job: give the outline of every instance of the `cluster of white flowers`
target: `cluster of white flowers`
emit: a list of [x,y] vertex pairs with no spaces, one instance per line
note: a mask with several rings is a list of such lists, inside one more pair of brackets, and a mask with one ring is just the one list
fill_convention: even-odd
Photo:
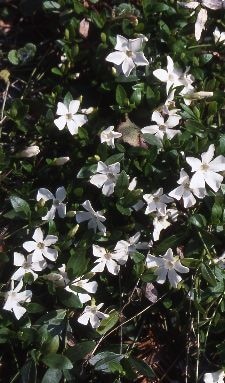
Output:
[[[139,251],[147,251],[146,268],[153,268],[156,276],[156,282],[162,284],[166,282],[167,277],[172,287],[176,288],[182,280],[180,274],[189,273],[189,268],[182,265],[182,259],[169,248],[164,255],[155,256],[148,252],[154,242],[159,240],[161,231],[167,228],[175,222],[180,214],[173,200],[182,201],[185,209],[190,208],[196,204],[196,198],[203,199],[207,194],[206,184],[216,193],[220,188],[224,176],[219,173],[225,171],[225,157],[220,155],[213,159],[215,148],[212,143],[206,152],[202,153],[201,160],[194,157],[186,157],[186,161],[194,174],[190,177],[184,168],[180,168],[180,177],[177,182],[179,186],[165,194],[162,187],[142,195],[144,202],[140,199],[131,209],[138,211],[145,207],[145,214],[149,216],[152,221],[153,229],[152,235],[154,241],[140,242],[140,231],[129,238],[120,240],[110,250],[93,243],[92,249],[94,258],[94,265],[90,270],[91,276],[106,270],[113,275],[118,275],[122,266]],[[44,238],[44,233],[39,226],[34,232],[31,240],[24,242],[22,246],[28,253],[27,257],[18,252],[14,252],[14,265],[17,269],[11,277],[11,289],[5,293],[5,303],[3,308],[13,312],[18,320],[25,314],[26,310],[21,304],[31,301],[32,294],[31,290],[21,291],[23,287],[23,279],[26,274],[31,274],[34,281],[39,277],[38,273],[52,266],[46,262],[56,262],[58,258],[58,249],[51,246],[57,243],[58,237],[54,235],[48,235]],[[153,74],[157,79],[166,84],[167,100],[161,108],[153,111],[151,119],[155,124],[143,127],[141,133],[155,135],[159,140],[163,141],[165,137],[169,140],[182,133],[180,129],[173,129],[180,124],[181,117],[174,101],[175,91],[179,87],[179,96],[183,97],[186,104],[190,104],[191,100],[211,96],[213,92],[196,92],[193,85],[194,77],[188,73],[189,67],[184,72],[175,66],[172,58],[167,55],[167,69],[154,69]],[[90,322],[92,328],[98,328],[102,319],[106,319],[109,315],[100,311],[104,303],[96,304],[94,298],[90,295],[96,293],[98,286],[97,281],[90,281],[89,275],[83,275],[70,281],[64,263],[58,269],[43,276],[47,280],[52,282],[56,287],[61,288],[74,295],[84,304],[91,301],[91,305],[87,305],[77,321],[85,326]],[[117,34],[115,50],[106,57],[106,61],[115,64],[117,73],[128,77],[138,66],[148,66],[149,62],[143,52],[143,46],[147,39],[143,34],[134,39],[129,39]],[[53,122],[60,131],[67,127],[72,135],[78,134],[78,129],[87,123],[88,119],[86,115],[92,112],[93,108],[82,110],[79,115],[80,101],[74,99],[68,103],[58,102],[56,113],[58,117]],[[36,197],[39,206],[43,207],[52,201],[48,211],[42,218],[44,224],[58,217],[62,219],[67,217],[66,194],[66,189],[62,186],[57,188],[55,195],[46,188],[39,188]],[[108,164],[99,159],[95,173],[88,179],[91,184],[102,190],[103,195],[109,197],[113,195],[121,170],[120,162]],[[85,211],[76,211],[76,221],[78,225],[88,220],[87,227],[96,233],[107,236],[104,211],[95,211],[90,200],[86,200],[81,204]],[[196,24],[195,37],[199,40],[207,18],[206,8],[216,9],[209,0],[185,2],[180,4],[191,9],[200,8]],[[116,140],[122,138],[122,133],[115,131],[114,126],[110,126],[100,133],[100,142],[114,149]],[[224,372],[209,373],[204,375],[204,382],[222,382]],[[32,157],[39,153],[39,147],[33,146],[21,152],[20,157]],[[215,43],[225,43],[225,32],[221,32],[216,28],[214,32]],[[70,157],[60,157],[55,160],[55,165],[62,165],[68,161]],[[136,177],[131,180],[128,188],[129,192],[136,188],[137,182]]]

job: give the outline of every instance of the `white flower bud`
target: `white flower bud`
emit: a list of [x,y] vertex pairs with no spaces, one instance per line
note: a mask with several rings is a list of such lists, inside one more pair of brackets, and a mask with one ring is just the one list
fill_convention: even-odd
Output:
[[16,156],[16,157],[21,158],[29,158],[35,156],[40,153],[40,150],[38,146],[37,145],[33,145],[28,147],[27,147],[22,151],[17,153]]

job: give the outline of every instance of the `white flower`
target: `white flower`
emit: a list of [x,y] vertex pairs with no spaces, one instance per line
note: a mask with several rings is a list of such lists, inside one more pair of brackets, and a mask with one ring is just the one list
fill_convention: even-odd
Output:
[[187,157],[186,160],[188,164],[192,167],[192,172],[195,172],[191,179],[190,186],[192,189],[205,188],[205,183],[211,187],[214,192],[217,192],[219,189],[223,180],[223,176],[217,173],[225,170],[225,157],[221,155],[212,160],[214,155],[215,147],[212,143],[206,152],[201,155],[202,161],[196,158],[192,157]]
[[3,309],[13,312],[15,316],[18,320],[25,314],[26,310],[25,308],[20,305],[20,303],[29,302],[31,301],[32,293],[33,292],[29,290],[25,290],[21,292],[20,292],[23,286],[23,282],[21,280],[18,284],[14,289],[14,281],[11,281],[11,289],[7,292],[5,294],[6,301],[3,307]]
[[84,221],[88,220],[88,227],[89,229],[93,229],[96,234],[97,229],[105,235],[106,231],[106,227],[101,223],[107,219],[100,213],[102,212],[98,211],[97,212],[93,209],[91,204],[89,200],[86,200],[82,205],[86,211],[87,212],[79,211],[76,214],[76,219],[78,223],[78,224]]
[[222,369],[212,373],[208,373],[204,374],[203,381],[204,379],[204,383],[223,383],[224,381],[225,374],[223,370]]
[[90,177],[90,183],[94,185],[99,188],[102,188],[102,193],[107,196],[113,194],[116,183],[120,170],[120,163],[118,162],[110,165],[106,165],[103,161],[99,161],[97,166],[96,173],[99,173]]
[[111,148],[115,148],[114,140],[121,137],[122,135],[121,133],[117,132],[114,131],[114,126],[109,126],[109,127],[101,132],[100,137],[101,143],[106,142],[107,145],[113,147]]
[[86,116],[82,114],[77,114],[80,105],[80,101],[76,100],[73,100],[69,103],[69,107],[68,107],[60,101],[57,105],[57,109],[56,114],[60,116],[60,117],[54,120],[54,122],[58,129],[60,130],[64,129],[66,125],[67,125],[69,132],[73,135],[78,133],[78,128],[84,125],[88,120]]
[[122,240],[118,241],[115,247],[114,251],[117,255],[118,256],[126,262],[128,258],[129,255],[131,255],[140,250],[144,250],[149,249],[149,247],[153,244],[146,242],[139,242],[139,241],[141,234],[142,233],[138,232],[133,236],[131,237],[126,240]]
[[176,221],[177,219],[178,213],[177,209],[168,209],[165,215],[161,215],[160,213],[156,213],[156,214],[153,220],[153,228],[154,226],[153,235],[153,240],[155,241],[159,240],[159,238],[161,231],[171,226],[171,224],[168,220]]
[[145,194],[144,193],[143,198],[147,203],[147,207],[145,211],[145,214],[149,214],[155,211],[158,211],[161,215],[165,215],[166,213],[166,204],[172,202],[173,200],[174,199],[167,196],[168,195],[163,194],[163,188],[159,188],[155,193],[151,194]]
[[183,197],[184,208],[188,208],[195,205],[196,201],[194,195],[198,197],[199,198],[204,198],[206,194],[206,192],[205,188],[197,189],[191,189],[190,186],[190,180],[188,174],[182,169],[181,168],[180,174],[180,178],[177,182],[180,186],[171,191],[168,195],[177,200],[179,200]]
[[104,319],[108,318],[110,316],[107,314],[105,314],[98,310],[105,304],[103,303],[102,303],[98,305],[86,306],[82,314],[78,319],[78,322],[84,325],[87,325],[90,320],[91,327],[95,328],[99,327],[100,323],[101,320]]
[[18,153],[16,155],[17,158],[30,158],[34,156],[35,156],[40,153],[40,150],[38,146],[36,145],[32,145],[30,146],[25,148],[25,149]]
[[178,283],[183,279],[177,273],[177,272],[182,273],[188,273],[190,269],[182,265],[181,264],[178,256],[174,256],[171,248],[169,248],[163,256],[156,257],[152,255],[148,255],[146,261],[147,267],[149,268],[156,267],[156,269],[154,273],[158,276],[156,281],[160,284],[166,283],[165,282],[168,274],[168,278],[171,285],[176,288]]
[[218,28],[216,27],[213,33],[214,38],[216,45],[217,43],[221,43],[225,44],[225,32],[220,32]]
[[[83,277],[77,278],[69,284],[71,285],[64,288],[69,292],[70,292],[77,296],[82,304],[87,302],[87,301],[91,300],[91,296],[89,294],[85,293],[85,291],[93,294],[96,292],[98,285],[96,281],[91,281],[91,282],[87,279],[80,279]],[[72,287],[84,290],[84,292],[79,292],[81,291],[76,292],[76,290],[74,290],[70,287]]]
[[157,137],[162,140],[165,134],[169,140],[173,138],[176,134],[180,134],[182,132],[179,130],[172,129],[179,124],[180,116],[174,115],[169,116],[167,120],[165,121],[163,116],[162,115],[162,114],[157,111],[154,111],[151,119],[157,123],[157,125],[153,125],[147,126],[141,129],[142,133],[148,133],[153,134]]
[[122,71],[127,78],[133,69],[137,66],[144,66],[149,65],[149,62],[144,55],[142,51],[142,45],[144,40],[143,36],[135,39],[127,39],[121,35],[117,35],[117,42],[115,48],[115,52],[111,53],[106,57],[106,61],[111,62],[118,66],[122,64]]
[[42,261],[44,260],[43,256],[51,261],[55,262],[58,256],[58,251],[55,249],[50,248],[51,245],[56,243],[58,239],[58,237],[53,235],[47,235],[45,239],[44,239],[42,230],[38,227],[34,232],[33,236],[31,237],[35,240],[33,241],[28,241],[23,244],[23,248],[27,251],[29,252],[33,252],[32,257],[33,262],[37,262]]
[[166,83],[166,87],[167,93],[168,94],[170,89],[172,88],[183,85],[181,79],[183,75],[183,72],[179,69],[174,67],[174,64],[172,58],[169,56],[167,56],[167,71],[163,69],[158,69],[154,71],[153,70],[153,75],[159,79],[161,81]]
[[38,191],[36,198],[39,202],[42,198],[44,201],[53,200],[53,204],[51,208],[47,213],[46,216],[42,217],[42,220],[52,220],[55,218],[56,210],[60,218],[65,218],[66,214],[66,204],[62,203],[66,197],[66,191],[64,187],[58,187],[56,191],[56,198],[48,189],[44,188],[40,188]]
[[116,275],[119,273],[120,267],[119,265],[121,265],[125,264],[127,260],[127,256],[122,253],[122,254],[115,252],[109,252],[104,248],[97,245],[93,245],[93,255],[98,258],[97,259],[94,263],[98,264],[90,271],[93,272],[103,272],[105,268],[106,267],[110,274]]
[[26,259],[24,255],[20,253],[14,252],[14,265],[20,267],[14,273],[11,278],[11,279],[15,280],[20,281],[26,273],[31,273],[35,281],[39,275],[35,272],[41,271],[46,268],[47,264],[45,260],[36,262],[33,261],[32,254],[28,254],[27,259]]

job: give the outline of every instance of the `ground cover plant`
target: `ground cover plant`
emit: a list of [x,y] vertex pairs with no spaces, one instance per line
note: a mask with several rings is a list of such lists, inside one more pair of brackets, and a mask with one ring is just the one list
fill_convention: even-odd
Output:
[[223,383],[225,374],[225,237],[224,233],[225,173],[225,98],[224,87],[225,5],[223,0],[182,1],[170,0],[132,0],[128,2],[92,0],[7,0],[0,3],[0,30],[1,52],[0,82],[1,92],[0,125],[0,165],[1,215],[0,238],[0,295],[1,299],[0,324],[1,381],[5,383],[120,382]]

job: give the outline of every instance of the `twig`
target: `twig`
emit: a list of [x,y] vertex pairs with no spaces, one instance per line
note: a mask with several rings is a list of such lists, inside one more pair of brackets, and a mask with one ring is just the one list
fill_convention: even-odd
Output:
[[[8,80],[6,87],[6,88],[3,94],[3,102],[1,110],[0,124],[1,126],[6,118],[6,116],[4,116],[4,114],[5,106],[8,94],[9,86],[10,86],[10,82]],[[0,137],[1,139],[2,132],[2,128],[0,125]]]
[[164,294],[157,300],[157,301],[151,304],[144,309],[139,312],[124,322],[117,326],[109,332],[101,337],[100,339],[93,350],[92,351],[89,357],[89,359],[91,358],[99,347],[101,343],[113,333],[115,332],[123,326],[128,323],[135,319],[137,317],[141,315],[145,312],[151,308],[164,298],[166,296],[170,293],[168,292]]

